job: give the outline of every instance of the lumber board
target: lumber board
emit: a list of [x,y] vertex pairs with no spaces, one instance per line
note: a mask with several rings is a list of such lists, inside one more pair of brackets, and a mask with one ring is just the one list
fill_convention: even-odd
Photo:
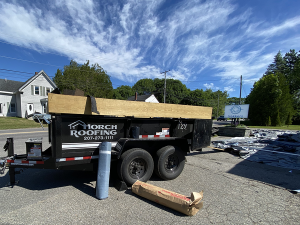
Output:
[[[169,118],[182,118],[205,119],[211,119],[212,113],[212,108],[210,107],[197,106],[183,105],[173,104],[153,103],[134,101],[119,100],[113,99],[95,98],[97,106],[97,110],[99,111],[100,115],[107,115],[121,117],[132,116],[142,118],[164,117]],[[99,115],[91,112],[91,102],[89,97],[79,96],[74,96],[48,93],[48,112],[54,114],[76,114]]]

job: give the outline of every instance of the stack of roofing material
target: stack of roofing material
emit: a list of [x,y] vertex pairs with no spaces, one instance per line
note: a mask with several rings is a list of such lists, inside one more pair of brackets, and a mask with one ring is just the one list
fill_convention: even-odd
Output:
[[234,138],[226,140],[218,141],[212,141],[213,145],[217,148],[226,149],[230,149],[239,154],[241,158],[274,166],[287,168],[292,169],[300,169],[300,132],[288,131],[266,130],[257,130],[253,131],[254,137],[250,137]]

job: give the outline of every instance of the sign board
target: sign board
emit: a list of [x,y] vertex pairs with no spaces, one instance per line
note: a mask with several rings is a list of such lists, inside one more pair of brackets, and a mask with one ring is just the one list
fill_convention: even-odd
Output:
[[246,104],[242,105],[226,105],[225,108],[225,112],[224,117],[227,118],[248,118],[249,104]]

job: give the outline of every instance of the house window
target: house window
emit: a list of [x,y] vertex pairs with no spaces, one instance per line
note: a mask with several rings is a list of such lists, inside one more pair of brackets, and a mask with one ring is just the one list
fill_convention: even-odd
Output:
[[49,92],[50,94],[50,88],[48,87],[46,87],[46,94],[47,96]]
[[10,106],[10,111],[11,113],[15,113],[16,111],[16,104],[15,103],[11,103]]
[[36,95],[39,95],[39,86],[34,86],[35,93],[34,91],[35,96]]
[[43,105],[43,113],[46,114],[47,112],[47,104],[45,102]]

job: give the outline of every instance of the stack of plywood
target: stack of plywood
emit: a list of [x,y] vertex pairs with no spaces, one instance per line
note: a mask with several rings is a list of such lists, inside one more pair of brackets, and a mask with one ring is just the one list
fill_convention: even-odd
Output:
[[[182,118],[205,119],[211,119],[212,113],[212,107],[194,106],[187,105],[169,104],[157,104],[144,102],[110,99],[96,98],[97,109],[101,115],[107,115],[120,117],[131,116],[142,118],[162,117],[171,118]],[[76,114],[99,115],[91,112],[91,101],[89,97],[77,96],[73,96],[49,93],[48,96],[48,112],[54,114],[52,113],[61,114]]]

